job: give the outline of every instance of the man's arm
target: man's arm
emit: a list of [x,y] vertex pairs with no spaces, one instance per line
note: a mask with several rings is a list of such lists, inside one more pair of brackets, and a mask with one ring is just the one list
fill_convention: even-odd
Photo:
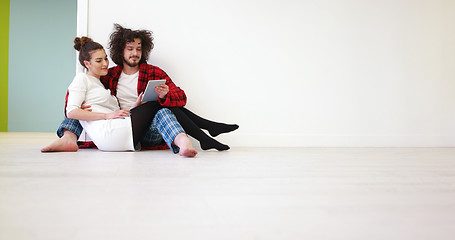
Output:
[[174,84],[171,79],[167,76],[167,77],[163,79],[166,79],[166,84],[168,88],[168,92],[165,94],[163,98],[159,98],[159,102],[162,106],[169,107],[182,107],[186,105],[187,98],[185,92]]
[[[153,80],[166,79],[167,91],[164,96],[160,96],[159,102],[161,106],[168,107],[182,107],[186,105],[187,98],[185,92],[174,84],[170,77],[164,71],[158,67],[144,63],[140,67],[139,71],[138,94],[144,91],[148,81]],[[158,91],[157,94],[161,95]]]

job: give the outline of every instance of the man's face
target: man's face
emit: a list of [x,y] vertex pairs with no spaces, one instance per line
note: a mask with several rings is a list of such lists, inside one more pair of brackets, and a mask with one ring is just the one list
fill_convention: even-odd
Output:
[[135,37],[134,41],[126,43],[123,54],[124,60],[124,64],[126,64],[131,67],[135,67],[138,65],[142,55],[141,39]]

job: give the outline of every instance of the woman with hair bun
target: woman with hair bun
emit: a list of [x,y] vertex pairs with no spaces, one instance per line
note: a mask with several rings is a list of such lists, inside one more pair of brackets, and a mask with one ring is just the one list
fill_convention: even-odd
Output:
[[[67,117],[78,120],[99,149],[105,151],[133,151],[138,148],[138,143],[143,136],[150,124],[155,125],[159,130],[169,147],[177,146],[181,156],[193,157],[198,153],[193,147],[188,137],[169,109],[160,107],[156,102],[149,102],[142,104],[140,102],[142,94],[138,97],[134,105],[129,109],[120,109],[118,99],[111,94],[110,90],[106,89],[100,81],[100,76],[105,76],[108,72],[109,60],[102,45],[87,37],[77,38],[74,41],[74,48],[79,51],[79,61],[86,70],[86,72],[77,74],[74,78],[68,89],[66,109]],[[80,107],[84,103],[91,106],[91,111],[84,110]]]

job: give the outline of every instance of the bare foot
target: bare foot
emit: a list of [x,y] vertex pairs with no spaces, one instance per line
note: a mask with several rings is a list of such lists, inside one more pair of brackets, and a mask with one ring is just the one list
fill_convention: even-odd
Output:
[[77,141],[77,137],[74,133],[67,131],[65,131],[63,136],[55,141],[49,145],[41,149],[41,152],[76,152],[78,149]]
[[189,157],[193,157],[197,155],[197,151],[194,149],[187,149],[189,148],[184,149],[180,148],[179,155],[182,156]]
[[191,157],[192,157],[196,156],[198,152],[194,149],[189,138],[188,137],[185,133],[181,133],[177,135],[174,140],[174,144],[178,146],[180,148],[179,153],[180,156]]

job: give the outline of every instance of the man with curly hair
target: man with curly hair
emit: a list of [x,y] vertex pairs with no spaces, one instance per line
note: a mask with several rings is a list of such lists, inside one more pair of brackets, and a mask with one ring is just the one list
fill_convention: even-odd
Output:
[[[199,140],[202,149],[228,150],[229,146],[222,144],[209,136],[200,129],[206,129],[213,136],[232,131],[237,129],[239,125],[218,123],[200,117],[183,107],[186,103],[186,96],[184,91],[175,85],[168,75],[161,69],[155,66],[147,64],[147,60],[151,51],[154,47],[152,33],[146,30],[133,30],[114,24],[115,30],[110,36],[109,46],[111,59],[118,65],[110,68],[108,74],[100,79],[104,85],[118,99],[121,109],[129,109],[136,100],[138,95],[144,91],[148,81],[153,80],[165,79],[166,83],[154,88],[159,97],[158,103],[163,107],[170,109],[168,119],[164,122],[167,128],[163,129],[152,124],[141,141],[142,145],[159,149],[169,147],[176,153],[180,150],[173,142],[175,137],[181,130],[175,131],[181,125],[187,134]],[[59,138],[53,143],[42,149],[42,152],[65,151],[78,151],[77,141],[83,129],[77,120],[65,118],[57,132]],[[89,106],[85,106],[88,110]]]

